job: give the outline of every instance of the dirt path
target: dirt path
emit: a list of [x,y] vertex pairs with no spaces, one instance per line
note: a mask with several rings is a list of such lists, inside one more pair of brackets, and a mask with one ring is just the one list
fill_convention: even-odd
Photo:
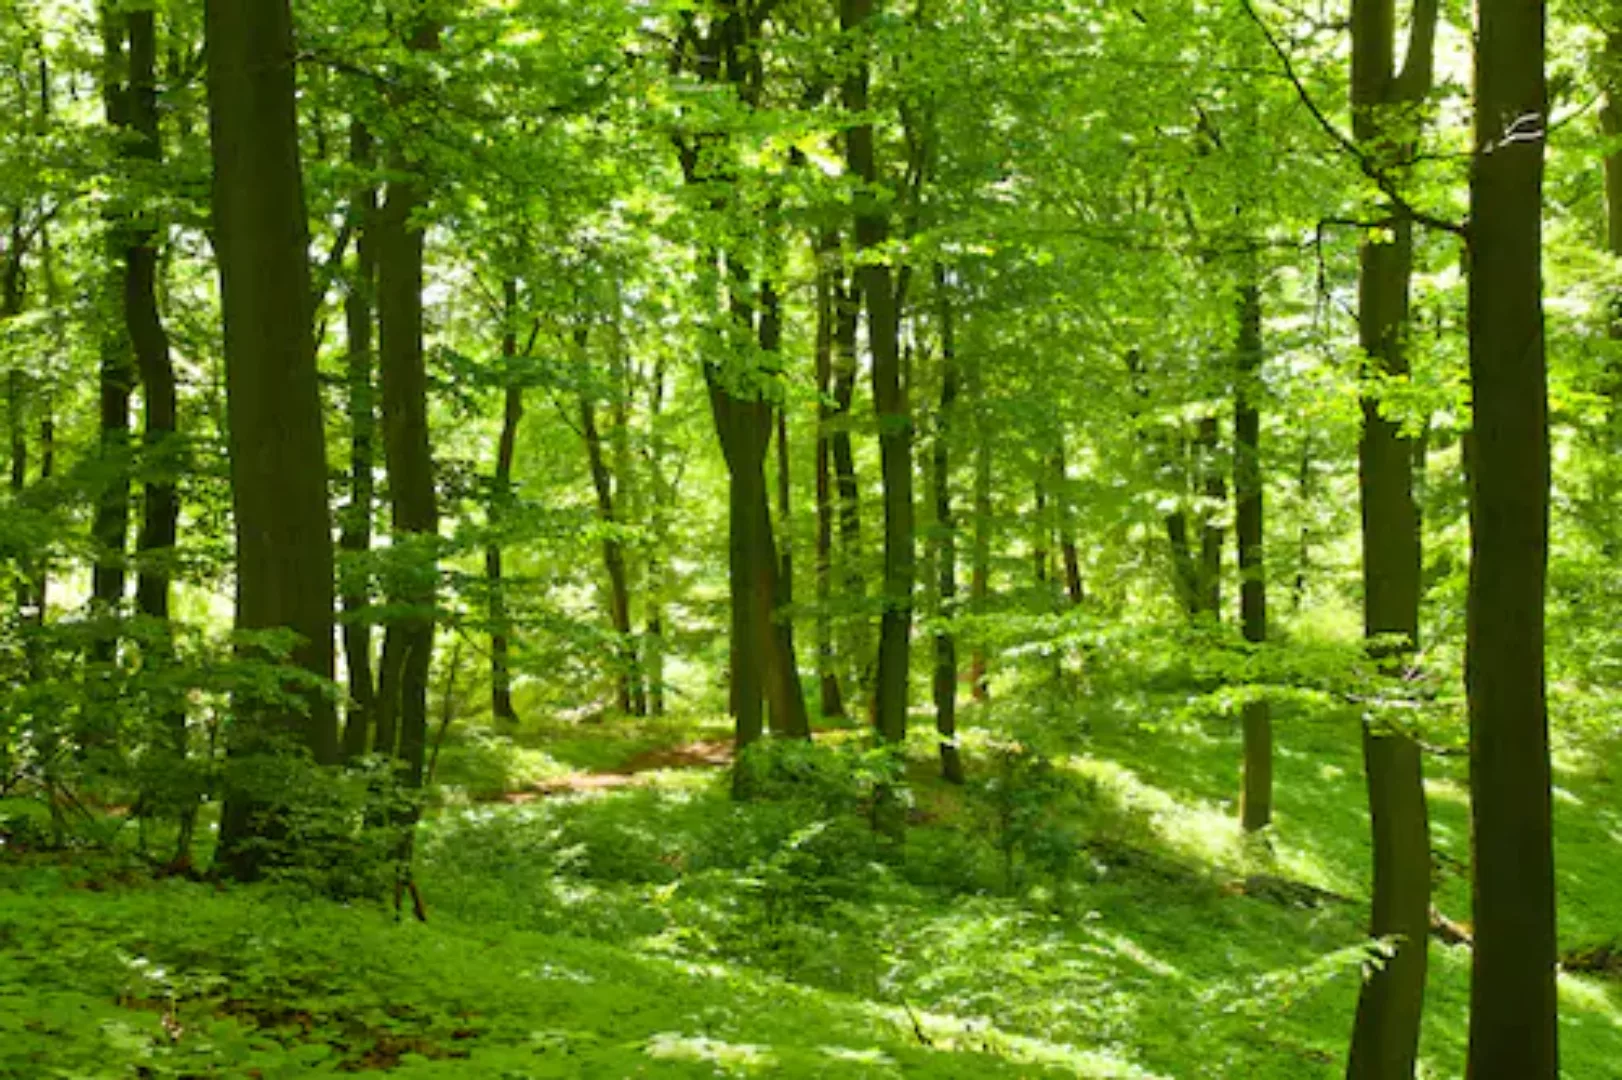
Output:
[[701,740],[677,746],[643,751],[613,770],[570,773],[536,785],[524,791],[508,793],[502,799],[505,803],[520,805],[550,796],[611,790],[648,784],[655,772],[673,769],[715,769],[730,766],[733,758],[733,746],[731,740]]

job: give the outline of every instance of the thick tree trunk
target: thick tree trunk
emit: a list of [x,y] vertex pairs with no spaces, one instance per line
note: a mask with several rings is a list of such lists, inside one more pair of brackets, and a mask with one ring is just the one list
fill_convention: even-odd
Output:
[[964,783],[964,772],[957,739],[956,718],[957,690],[957,643],[949,622],[955,614],[957,542],[950,481],[950,451],[960,383],[952,299],[945,270],[937,267],[935,278],[941,330],[942,364],[942,385],[936,421],[932,463],[936,516],[936,556],[940,627],[934,634],[935,657],[933,691],[942,775],[947,782],[958,784]]
[[1550,760],[1545,684],[1544,630],[1549,518],[1550,462],[1542,298],[1542,177],[1548,119],[1545,74],[1545,6],[1542,0],[1481,0],[1476,66],[1476,150],[1471,189],[1470,353],[1474,408],[1472,544],[1466,665],[1470,720],[1475,929],[1468,1076],[1473,1080],[1552,1080],[1557,1074],[1556,944]]
[[[375,299],[377,279],[375,232],[378,198],[377,184],[368,178],[350,194],[350,214],[359,238],[344,305],[347,343],[346,373],[348,417],[350,433],[349,500],[341,522],[340,547],[352,558],[362,560],[371,549],[376,498],[377,416],[375,377]],[[375,720],[377,697],[372,626],[365,612],[373,600],[369,573],[357,572],[345,576],[342,604],[345,617],[342,632],[349,691],[343,735],[343,757],[348,761],[365,753]],[[355,119],[350,126],[350,161],[358,170],[369,171],[376,166],[374,140],[364,124]]]
[[[1366,972],[1346,1070],[1350,1080],[1408,1080],[1414,1073],[1427,972],[1430,895],[1430,841],[1420,748],[1410,732],[1364,724],[1363,745],[1373,844],[1373,902],[1370,936],[1397,938],[1395,953],[1381,965]],[[1413,492],[1413,442],[1381,411],[1379,399],[1366,394],[1359,451],[1363,549],[1365,631],[1388,674],[1397,675],[1419,646],[1422,553],[1418,511]],[[1395,18],[1393,0],[1358,0],[1352,9],[1354,134],[1381,161],[1400,161],[1411,154],[1412,133],[1403,131],[1395,106],[1419,102],[1429,91],[1437,4],[1432,0],[1417,4],[1404,72],[1394,72]],[[1360,253],[1359,336],[1374,376],[1404,378],[1409,370],[1406,346],[1413,242],[1412,223],[1400,208],[1388,207],[1390,242],[1364,242]]]
[[[902,375],[899,298],[892,269],[881,261],[868,261],[858,271],[867,308],[875,411],[878,422],[884,499],[884,600],[874,694],[874,725],[881,739],[891,743],[902,743],[906,735],[915,554],[911,417]],[[847,155],[850,172],[866,188],[856,199],[855,227],[858,252],[877,256],[889,239],[889,224],[878,199],[879,180],[872,123],[855,124],[847,133]],[[868,110],[870,71],[865,57],[867,42],[858,41],[859,57],[843,88],[844,105],[852,114],[863,115]],[[841,0],[841,28],[856,37],[864,37],[879,12],[876,0]]]
[[[1234,486],[1235,494],[1235,530],[1240,579],[1242,634],[1248,643],[1262,644],[1268,636],[1264,553],[1263,480],[1260,457],[1260,373],[1263,360],[1261,288],[1252,282],[1239,290],[1239,332],[1235,396]],[[1266,700],[1250,701],[1241,708],[1244,743],[1244,773],[1241,803],[1241,823],[1246,832],[1260,829],[1271,823],[1273,756],[1270,705]]]
[[[512,699],[510,660],[511,625],[506,602],[503,562],[506,520],[514,499],[512,477],[518,432],[524,415],[524,394],[514,375],[504,391],[503,423],[500,434],[489,509],[490,538],[485,554],[490,630],[491,706],[494,719],[507,723],[518,722]],[[516,319],[518,302],[518,282],[510,278],[504,282],[504,324],[501,342],[502,357],[511,365],[518,356]]]
[[[299,637],[288,659],[322,680],[333,675],[334,563],[326,489],[325,443],[316,368],[305,208],[298,143],[291,15],[287,0],[248,5],[208,0],[205,7],[215,240],[221,282],[233,505],[237,547],[237,626],[243,630],[288,629]],[[303,744],[321,765],[338,758],[336,718],[328,698],[319,692],[295,691],[299,704],[238,694],[236,727],[229,750],[237,760],[283,751],[287,736]],[[220,826],[219,867],[238,879],[256,877],[272,853],[256,840],[282,840],[281,809],[263,791],[229,786]]]
[[815,378],[818,395],[818,420],[815,449],[816,523],[816,613],[817,663],[821,715],[826,718],[843,717],[845,710],[835,658],[832,614],[833,584],[834,494],[833,486],[831,425],[835,408],[832,398],[836,312],[835,299],[839,249],[837,233],[828,232],[821,239],[817,248]]

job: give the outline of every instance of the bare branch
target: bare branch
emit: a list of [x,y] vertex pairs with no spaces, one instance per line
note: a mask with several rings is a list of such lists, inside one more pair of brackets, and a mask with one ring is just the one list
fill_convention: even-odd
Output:
[[1263,35],[1267,43],[1279,61],[1285,78],[1292,84],[1300,101],[1326,135],[1358,165],[1360,171],[1371,180],[1394,206],[1417,224],[1469,240],[1468,224],[1442,218],[1419,209],[1403,196],[1392,177],[1330,119],[1316,102],[1300,79],[1289,54],[1257,11],[1252,0],[1240,0],[1241,6]]

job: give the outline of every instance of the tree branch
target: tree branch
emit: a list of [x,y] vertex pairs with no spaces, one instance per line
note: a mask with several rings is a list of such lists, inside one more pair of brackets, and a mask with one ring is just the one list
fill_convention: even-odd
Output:
[[1392,177],[1346,134],[1337,127],[1318,105],[1300,79],[1287,52],[1257,11],[1252,0],[1240,0],[1241,5],[1250,19],[1258,28],[1280,63],[1285,78],[1292,84],[1300,101],[1326,135],[1358,165],[1360,171],[1373,182],[1392,204],[1417,224],[1469,240],[1468,224],[1450,220],[1423,211],[1402,195]]

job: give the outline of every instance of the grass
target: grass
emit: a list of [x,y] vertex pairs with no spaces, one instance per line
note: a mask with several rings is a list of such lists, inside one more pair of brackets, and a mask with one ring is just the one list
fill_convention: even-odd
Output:
[[[567,773],[616,771],[655,751],[721,734],[710,717],[537,724],[509,740],[475,728],[452,729],[439,776],[451,791],[421,830],[418,877],[432,917],[422,926],[368,906],[313,902],[286,888],[217,890],[92,864],[21,861],[0,871],[0,1076],[297,1076],[370,1068],[401,1076],[1141,1077],[1288,1080],[1341,1076],[1365,946],[1368,841],[1356,715],[1289,706],[1277,714],[1277,823],[1263,841],[1242,836],[1236,822],[1238,738],[1226,721],[1191,718],[1171,690],[1069,705],[1046,757],[1028,752],[1029,713],[1017,699],[967,711],[970,784],[959,790],[933,780],[934,737],[922,730],[907,749],[912,825],[899,846],[868,825],[874,779],[886,774],[857,731],[770,753],[759,801],[737,805],[720,770],[661,771],[645,785],[539,799],[520,806],[481,801]],[[1612,941],[1622,880],[1608,769],[1577,755],[1557,774],[1562,947]],[[1608,1075],[1622,1055],[1622,994],[1613,982],[1561,975],[1563,1074],[1576,1079]],[[1458,1076],[1467,1031],[1469,950],[1433,941],[1421,1076]],[[1427,760],[1441,910],[1468,921],[1468,823],[1462,760]],[[1323,891],[1252,895],[1238,884],[1260,873]]]

